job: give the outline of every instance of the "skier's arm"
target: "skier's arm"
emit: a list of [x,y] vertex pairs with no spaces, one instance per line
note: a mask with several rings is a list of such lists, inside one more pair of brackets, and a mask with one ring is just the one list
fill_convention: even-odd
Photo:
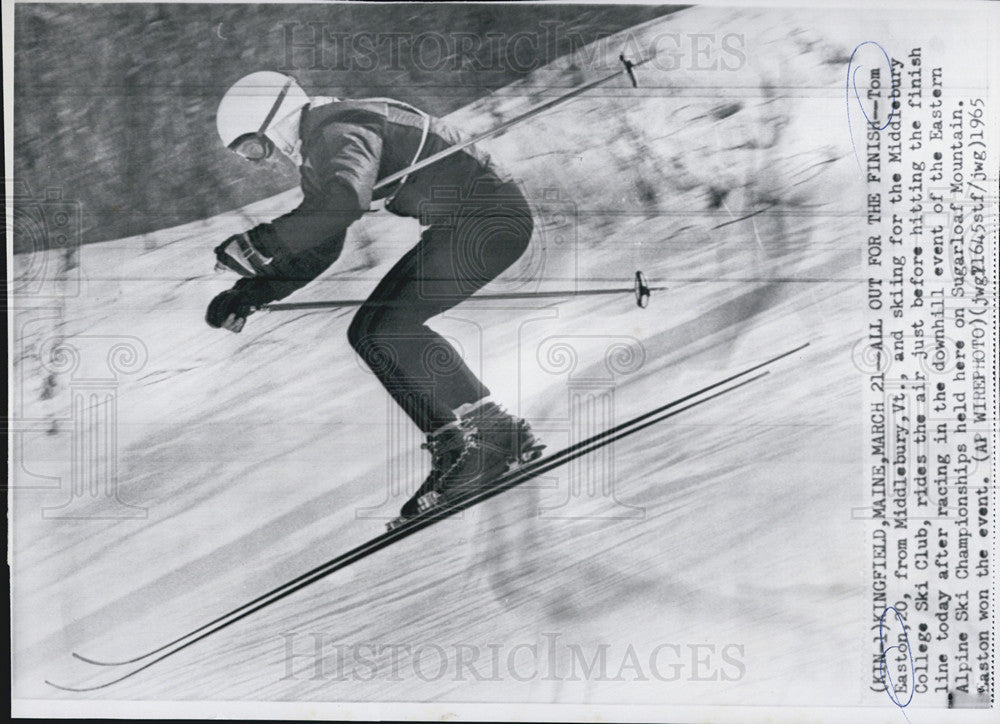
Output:
[[295,258],[342,239],[343,232],[369,208],[372,198],[372,188],[377,179],[382,150],[382,139],[378,129],[362,118],[352,119],[348,114],[344,121],[332,122],[323,127],[320,135],[310,146],[301,169],[304,198],[299,207],[269,223],[258,225],[248,233],[255,247],[268,257]]
[[[232,289],[217,296],[205,318],[211,326],[231,328],[227,321],[232,313],[237,322],[263,305],[283,298],[312,281],[336,261],[342,250],[348,226],[363,215],[369,206],[382,152],[382,141],[377,129],[358,120],[354,122],[339,122],[327,124],[314,148],[310,149],[302,168],[303,202],[295,209],[269,223],[261,224],[226,241],[215,250],[220,261],[226,258],[225,249],[239,236],[249,243],[250,254],[241,253],[243,270],[252,272],[256,276],[239,280]],[[238,266],[228,265],[240,272]]]
[[268,264],[269,275],[248,277],[238,280],[230,290],[226,290],[215,297],[209,306],[206,316],[207,323],[214,327],[223,327],[236,331],[226,322],[242,327],[241,321],[264,305],[287,296],[312,281],[324,271],[339,257],[347,233],[341,231],[339,235],[323,245],[303,252],[293,258],[275,259]]
[[244,278],[237,281],[233,288],[243,295],[249,305],[258,308],[273,301],[282,299],[312,281],[332,265],[341,254],[347,231],[341,230],[338,235],[327,239],[323,244],[300,252],[294,256],[276,257],[268,264],[270,275]]

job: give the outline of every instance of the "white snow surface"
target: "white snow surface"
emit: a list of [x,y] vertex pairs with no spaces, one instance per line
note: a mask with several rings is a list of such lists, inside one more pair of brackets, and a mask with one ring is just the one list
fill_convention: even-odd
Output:
[[[205,326],[204,307],[233,280],[213,274],[211,249],[221,238],[295,206],[297,190],[203,222],[80,249],[80,292],[57,296],[15,332],[17,413],[37,426],[15,458],[12,547],[14,694],[19,697],[405,701],[859,704],[867,700],[865,530],[851,515],[862,499],[861,376],[852,363],[852,347],[862,336],[863,189],[843,115],[843,71],[855,39],[833,13],[700,8],[679,12],[590,47],[610,70],[626,40],[643,50],[661,33],[733,30],[746,35],[748,63],[738,70],[640,67],[639,90],[617,80],[482,145],[524,183],[540,220],[530,255],[485,292],[628,286],[639,268],[659,290],[644,311],[627,295],[539,301],[469,301],[431,324],[458,344],[500,401],[532,422],[553,451],[569,442],[568,395],[586,387],[612,396],[615,423],[807,341],[811,346],[774,366],[767,377],[613,445],[614,497],[570,495],[570,483],[590,462],[501,495],[310,586],[113,688],[81,696],[54,691],[43,679],[80,684],[103,681],[111,672],[70,659],[70,651],[117,660],[154,647],[378,534],[404,498],[389,483],[416,484],[424,471],[420,440],[346,342],[351,310],[258,313],[238,336]],[[117,497],[144,517],[116,518],[122,507],[104,494],[76,499],[77,520],[43,515],[69,498],[73,438],[70,401],[84,374],[46,358],[56,343],[84,350],[116,338],[139,351],[115,373]],[[418,236],[418,224],[379,212],[352,226],[344,256],[318,280],[286,301],[363,297]],[[560,670],[570,670],[573,643],[589,655],[608,643],[608,677],[456,678],[453,652],[468,645],[487,657],[490,646],[545,645],[556,635]],[[474,133],[605,70],[569,57],[453,115],[456,125]],[[650,651],[661,644],[739,646],[745,671],[733,681],[692,681],[690,657],[678,682],[649,676]],[[348,647],[346,667],[364,667],[350,646],[371,643],[379,677],[335,676],[338,643]],[[285,645],[307,652],[321,633],[329,675],[316,679],[311,657],[294,659],[289,677]],[[647,680],[619,668],[632,646]],[[391,646],[425,653],[398,656],[398,677],[388,677]],[[438,679],[434,643],[448,652],[452,668]],[[54,280],[52,295],[73,286]]]

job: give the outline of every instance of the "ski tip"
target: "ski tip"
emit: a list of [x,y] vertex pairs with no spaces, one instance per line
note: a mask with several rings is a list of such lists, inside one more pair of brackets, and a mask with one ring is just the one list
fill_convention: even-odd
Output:
[[56,689],[73,692],[78,692],[85,691],[88,689],[84,689],[62,685],[46,679],[44,683]]
[[71,652],[71,656],[81,661],[92,665],[109,667],[122,665],[128,663],[132,663],[131,661],[115,662],[108,662],[91,659],[75,652]]
[[45,680],[46,684],[54,688],[64,691],[78,693],[94,691],[106,688],[115,682],[114,681],[104,684],[88,687],[74,687],[58,684],[49,680]]

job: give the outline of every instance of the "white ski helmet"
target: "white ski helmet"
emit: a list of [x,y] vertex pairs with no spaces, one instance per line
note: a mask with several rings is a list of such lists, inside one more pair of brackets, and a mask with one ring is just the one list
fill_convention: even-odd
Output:
[[216,119],[218,133],[225,146],[251,160],[258,160],[268,157],[274,149],[274,144],[265,134],[268,129],[310,103],[310,98],[291,76],[271,71],[260,71],[244,76],[231,86],[219,103]]

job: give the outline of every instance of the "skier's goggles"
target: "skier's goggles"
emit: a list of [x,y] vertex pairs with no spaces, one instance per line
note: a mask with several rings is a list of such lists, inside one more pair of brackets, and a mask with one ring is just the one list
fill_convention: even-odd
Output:
[[228,148],[250,161],[260,161],[270,157],[274,150],[274,144],[265,134],[258,132],[244,134],[239,137],[230,144]]
[[293,80],[288,78],[278,94],[269,111],[257,131],[244,134],[235,139],[228,147],[231,150],[251,161],[259,161],[267,158],[274,152],[274,144],[265,134],[287,94]]

